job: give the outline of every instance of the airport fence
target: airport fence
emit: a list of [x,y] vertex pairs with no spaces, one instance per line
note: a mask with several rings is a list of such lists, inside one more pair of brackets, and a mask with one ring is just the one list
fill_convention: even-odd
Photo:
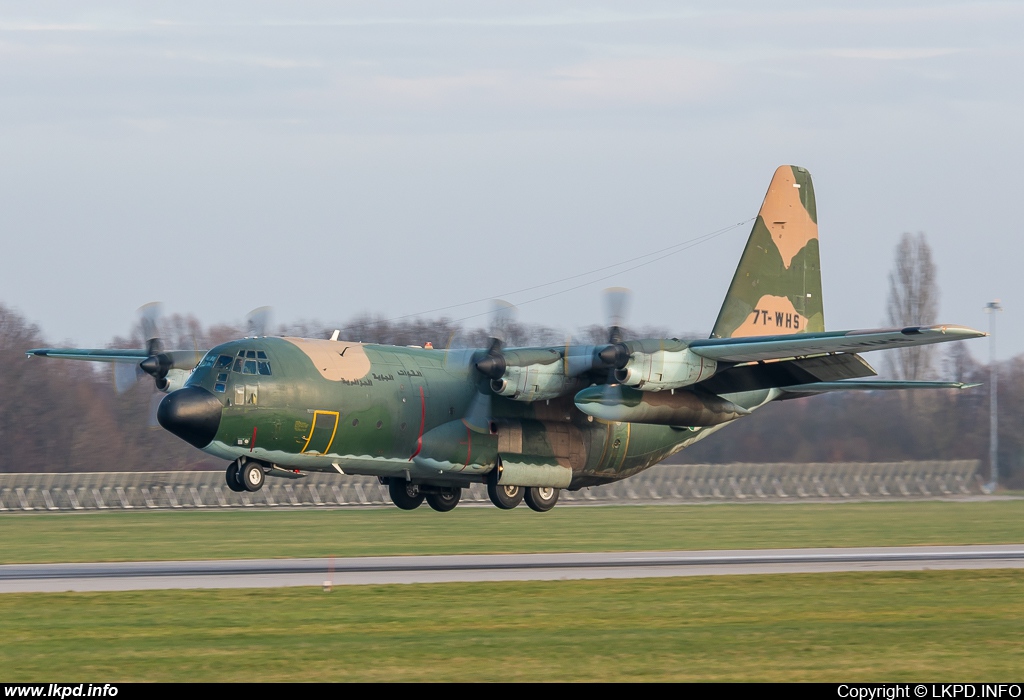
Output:
[[[981,494],[980,462],[976,460],[881,463],[738,464],[718,465],[658,465],[631,478],[612,484],[560,494],[562,503],[591,504],[662,502],[840,501],[954,497]],[[268,478],[262,491],[236,493],[227,488],[223,472],[0,473],[0,511],[74,511],[89,510],[258,507],[364,507],[390,504],[387,489],[374,477],[311,474],[301,479]],[[487,503],[485,486],[476,483],[463,492],[462,503]]]

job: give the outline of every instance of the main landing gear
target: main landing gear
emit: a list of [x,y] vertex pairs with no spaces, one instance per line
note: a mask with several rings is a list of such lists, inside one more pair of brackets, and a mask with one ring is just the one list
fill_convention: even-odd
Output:
[[462,489],[458,487],[442,487],[426,485],[421,485],[391,477],[388,481],[389,494],[393,503],[402,510],[413,510],[420,506],[425,500],[432,509],[439,512],[448,512],[455,508],[461,498]]
[[524,497],[525,488],[517,486],[501,485],[498,484],[498,479],[500,475],[500,466],[492,470],[487,476],[487,491],[490,501],[497,507],[504,510],[513,509],[521,503]]
[[226,484],[232,491],[239,492],[247,491],[252,492],[258,491],[263,487],[265,480],[265,473],[263,465],[257,461],[241,458],[229,464],[226,471]]
[[497,468],[488,473],[487,484],[487,491],[490,501],[498,508],[508,510],[517,507],[524,499],[529,507],[536,512],[545,512],[551,510],[557,502],[559,495],[559,489],[547,487],[525,487],[497,484],[500,473]]
[[537,512],[546,512],[552,509],[558,501],[559,493],[559,489],[548,487],[531,487],[526,490],[525,499],[528,507]]

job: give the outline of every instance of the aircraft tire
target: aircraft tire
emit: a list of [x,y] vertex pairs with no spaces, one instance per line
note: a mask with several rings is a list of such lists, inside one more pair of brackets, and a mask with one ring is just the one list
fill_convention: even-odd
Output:
[[424,495],[420,490],[418,485],[398,479],[392,478],[388,483],[389,494],[394,504],[399,508],[405,510],[413,510],[420,506],[424,499]]
[[488,496],[493,505],[501,509],[507,510],[515,508],[523,501],[525,488],[517,486],[505,486],[494,484],[488,481],[487,486],[487,490]]
[[426,495],[426,499],[429,506],[434,510],[440,512],[448,512],[455,508],[461,499],[461,488],[455,487],[450,489],[445,489],[438,493],[430,493]]
[[252,492],[258,491],[263,487],[265,480],[265,474],[262,466],[259,462],[253,461],[249,461],[241,467],[239,474],[239,479],[245,490]]
[[239,466],[237,460],[229,464],[226,471],[226,483],[230,490],[234,492],[241,492],[246,490],[241,484],[239,480]]
[[558,500],[560,490],[556,488],[540,487],[533,487],[526,489],[525,500],[529,508],[537,512],[546,512],[550,510],[554,507]]

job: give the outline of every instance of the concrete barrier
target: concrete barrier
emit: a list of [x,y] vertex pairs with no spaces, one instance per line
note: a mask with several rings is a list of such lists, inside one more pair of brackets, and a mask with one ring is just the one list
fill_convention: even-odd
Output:
[[[836,501],[951,497],[980,494],[979,460],[880,463],[745,464],[711,465],[659,465],[633,477],[613,484],[560,494],[563,502],[582,504],[621,502],[685,502]],[[0,474],[0,512],[146,509],[186,509],[252,507],[363,507],[390,504],[387,489],[374,478],[315,473],[298,480],[269,478],[261,492],[234,493],[226,487],[223,472],[106,472],[98,473],[26,473]],[[486,490],[476,483],[462,493],[464,503],[487,503]]]

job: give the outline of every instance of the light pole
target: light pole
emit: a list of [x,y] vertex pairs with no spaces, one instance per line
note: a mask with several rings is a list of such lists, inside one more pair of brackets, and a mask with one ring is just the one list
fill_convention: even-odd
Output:
[[990,455],[990,472],[991,480],[986,486],[986,491],[994,492],[998,484],[998,460],[997,456],[998,446],[997,417],[997,378],[996,357],[995,312],[1003,310],[998,299],[986,304],[985,311],[990,316],[989,323],[990,329],[989,333],[990,339],[990,444],[989,449]]

